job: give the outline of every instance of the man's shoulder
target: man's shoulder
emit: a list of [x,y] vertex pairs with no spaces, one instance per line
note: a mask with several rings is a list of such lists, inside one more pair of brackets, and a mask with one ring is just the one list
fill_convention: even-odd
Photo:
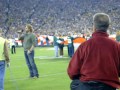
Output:
[[91,39],[84,41],[86,42],[81,43],[80,47],[81,45],[81,47],[85,47],[92,44],[94,42],[94,38],[89,38]]
[[94,42],[101,42],[107,44],[112,44],[110,45],[117,44],[119,43],[117,41],[112,39],[109,37],[104,37],[102,38],[92,38],[89,40],[87,41]]

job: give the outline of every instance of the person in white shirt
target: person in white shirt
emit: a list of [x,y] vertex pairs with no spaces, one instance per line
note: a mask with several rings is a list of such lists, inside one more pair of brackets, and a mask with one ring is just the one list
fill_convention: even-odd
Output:
[[11,53],[14,54],[16,53],[16,49],[15,40],[13,37],[11,40]]

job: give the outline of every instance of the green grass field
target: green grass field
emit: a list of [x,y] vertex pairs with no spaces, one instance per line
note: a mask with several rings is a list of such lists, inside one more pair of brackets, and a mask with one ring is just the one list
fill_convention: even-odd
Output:
[[38,69],[40,76],[38,79],[32,79],[28,78],[29,76],[28,68],[27,67],[24,56],[23,49],[24,48],[17,48],[17,53],[12,55],[11,53],[10,55],[11,63],[10,68],[6,68],[5,83],[5,90],[70,90],[69,88],[70,80],[66,72],[67,68],[70,58],[69,59],[67,53],[67,49],[65,46],[64,51],[64,57],[62,58],[54,58],[54,51],[53,47],[46,47],[40,48],[42,47],[37,47],[35,50],[35,61],[38,68]]

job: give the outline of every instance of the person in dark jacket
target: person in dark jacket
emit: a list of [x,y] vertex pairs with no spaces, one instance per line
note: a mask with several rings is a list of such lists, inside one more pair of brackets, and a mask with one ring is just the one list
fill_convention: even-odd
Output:
[[107,30],[109,26],[110,22],[110,19],[108,15],[104,13],[98,13],[94,15],[93,20],[93,28],[94,32],[89,40],[81,44],[73,56],[68,66],[68,67],[67,71],[69,76],[72,80],[71,87],[70,85],[71,90],[116,90],[116,88],[120,88],[120,83],[119,79],[120,73],[120,44],[117,42],[113,40],[112,40],[108,37]]
[[68,38],[67,36],[68,43],[67,48],[68,46],[68,56],[71,57],[73,56],[74,52],[74,47],[73,42],[74,38],[72,37],[71,33],[68,33]]
[[63,49],[64,47],[64,39],[63,39],[61,34],[59,34],[59,37],[57,41],[60,53],[60,57],[63,57],[64,53]]
[[48,47],[49,45],[49,39],[47,35],[46,39],[46,43]]

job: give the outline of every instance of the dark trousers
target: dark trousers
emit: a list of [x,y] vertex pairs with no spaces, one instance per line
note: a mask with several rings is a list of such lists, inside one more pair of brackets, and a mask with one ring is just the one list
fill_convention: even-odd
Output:
[[115,90],[117,89],[110,86],[103,83],[94,81],[82,82],[79,80],[73,80],[70,86],[71,90]]
[[12,54],[17,52],[16,51],[15,45],[12,45],[11,52]]
[[46,41],[47,46],[49,46],[49,41]]
[[60,49],[60,56],[63,56],[63,47],[58,48]]
[[69,46],[68,44],[68,56],[71,57],[73,56],[74,52],[74,46]]

